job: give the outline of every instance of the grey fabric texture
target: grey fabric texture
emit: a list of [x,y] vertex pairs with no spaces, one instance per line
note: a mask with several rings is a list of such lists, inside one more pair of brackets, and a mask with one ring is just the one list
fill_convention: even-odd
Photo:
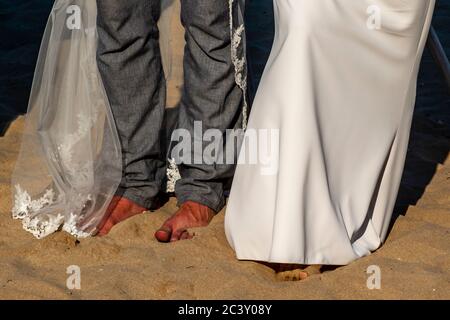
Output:
[[[164,129],[164,119],[166,100],[166,86],[159,44],[159,33],[157,22],[161,13],[161,0],[97,0],[98,12],[98,65],[111,106],[121,140],[123,156],[123,179],[117,193],[149,209],[164,188],[169,147],[161,136]],[[201,121],[203,131],[213,128],[222,130],[242,127],[242,109],[245,103],[245,92],[236,82],[236,69],[231,55],[230,9],[239,4],[222,0],[182,0],[181,5],[181,20],[185,30],[186,45],[184,55],[184,88],[178,111],[176,128],[188,130],[194,138],[194,121]],[[180,163],[179,168],[181,179],[177,181],[175,191],[180,204],[190,200],[203,204],[218,212],[225,205],[224,188],[233,177],[235,164],[206,164]]]

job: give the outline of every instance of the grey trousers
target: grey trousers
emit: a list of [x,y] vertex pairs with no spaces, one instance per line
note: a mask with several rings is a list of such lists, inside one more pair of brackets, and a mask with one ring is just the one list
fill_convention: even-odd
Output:
[[[161,11],[160,0],[97,0],[98,12],[98,66],[107,92],[122,144],[124,173],[118,193],[127,198],[147,208],[151,208],[158,196],[163,191],[166,176],[167,148],[161,138],[165,109],[166,87],[159,45],[159,34],[157,24]],[[242,119],[243,91],[235,84],[235,72],[231,57],[231,47],[229,17],[229,3],[225,0],[181,0],[182,9],[181,18],[185,31],[186,45],[184,55],[184,87],[177,119],[177,127],[189,130],[193,135],[194,121],[202,121],[203,131],[212,128],[224,130],[240,127]],[[182,163],[179,167],[181,179],[177,182],[175,192],[180,204],[190,200],[203,204],[218,212],[224,205],[224,187],[232,178],[235,166],[231,164],[204,164]]]

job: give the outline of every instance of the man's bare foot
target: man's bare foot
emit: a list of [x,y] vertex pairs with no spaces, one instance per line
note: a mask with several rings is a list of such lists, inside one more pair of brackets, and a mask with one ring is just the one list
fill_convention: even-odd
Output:
[[172,242],[180,240],[190,239],[195,235],[191,235],[188,231],[188,228],[204,227],[208,225],[216,214],[213,210],[208,207],[192,201],[187,201],[181,205],[180,209],[170,218],[162,226],[155,234],[156,239],[161,242]]
[[304,280],[308,278],[312,275],[321,274],[322,265],[310,265],[308,266],[292,264],[268,263],[264,263],[268,266],[274,270],[276,274],[276,278],[281,281],[299,281]]
[[102,236],[107,235],[114,226],[119,223],[138,214],[144,213],[148,209],[142,207],[128,199],[118,196],[114,196],[106,212],[105,216],[103,220],[98,227],[98,231],[97,235]]
[[109,233],[113,226],[129,218],[138,214],[144,213],[146,211],[154,211],[159,209],[163,206],[169,201],[169,196],[164,193],[160,193],[155,199],[153,205],[149,208],[145,208],[137,204],[130,200],[125,198],[118,195],[114,196],[110,204],[102,221],[97,228],[98,232],[97,235],[103,236]]

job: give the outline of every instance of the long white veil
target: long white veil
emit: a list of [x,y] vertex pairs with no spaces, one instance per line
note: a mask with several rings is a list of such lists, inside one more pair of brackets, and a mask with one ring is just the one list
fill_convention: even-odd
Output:
[[[22,219],[23,227],[37,238],[42,238],[60,229],[78,237],[85,237],[94,234],[122,178],[122,161],[121,148],[113,117],[97,66],[96,58],[97,40],[97,31],[96,27],[97,9],[95,0],[56,0],[51,11],[42,42],[34,77],[20,152],[12,178],[13,198],[14,205],[12,212],[14,219]],[[164,51],[164,62],[166,74],[170,74],[171,56],[167,41],[161,44]],[[162,22],[163,28],[168,29],[170,25],[170,16],[166,13]]]

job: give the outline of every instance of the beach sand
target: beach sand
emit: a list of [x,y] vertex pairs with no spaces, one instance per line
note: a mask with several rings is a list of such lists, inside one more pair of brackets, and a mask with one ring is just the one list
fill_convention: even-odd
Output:
[[[208,228],[196,230],[196,237],[192,240],[169,244],[158,243],[153,236],[154,231],[176,210],[175,198],[158,211],[137,216],[115,227],[107,237],[77,240],[62,231],[38,241],[30,234],[22,230],[21,223],[11,218],[10,178],[18,152],[24,121],[23,117],[17,118],[0,141],[0,299],[281,299],[450,299],[450,159],[448,155],[450,148],[450,107],[431,58],[426,55],[424,62],[426,72],[421,75],[419,98],[421,108],[416,114],[407,164],[392,229],[384,246],[376,252],[349,265],[314,276],[300,282],[279,282],[273,270],[259,263],[237,261],[225,238],[223,223],[224,211],[219,214]],[[253,6],[260,18],[259,23],[249,27],[250,53],[254,60],[252,67],[256,75],[261,72],[271,44],[270,10],[267,0]],[[169,85],[169,106],[176,105],[182,83],[181,77],[182,29],[175,20],[172,31],[177,34],[172,43],[175,62]],[[70,290],[66,287],[67,269],[71,264],[81,267],[81,290]],[[381,269],[381,289],[369,290],[367,268],[375,265]],[[252,42],[257,33],[260,38]]]

